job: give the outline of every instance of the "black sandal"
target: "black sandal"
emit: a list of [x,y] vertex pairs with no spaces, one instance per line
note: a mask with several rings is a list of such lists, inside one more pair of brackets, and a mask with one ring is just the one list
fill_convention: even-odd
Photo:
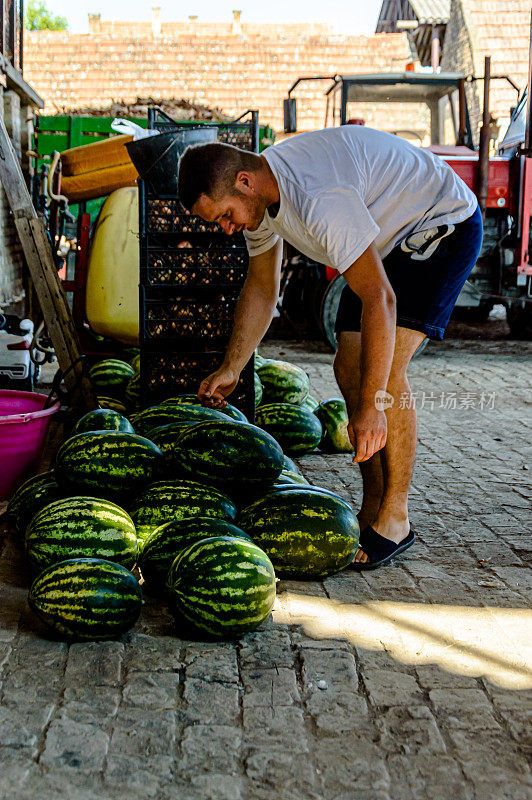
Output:
[[370,559],[367,563],[353,561],[349,566],[353,569],[360,571],[365,570],[371,570],[381,566],[389,562],[394,557],[408,548],[414,543],[416,536],[411,528],[406,537],[400,542],[396,543],[382,536],[369,525],[360,532],[359,546]]

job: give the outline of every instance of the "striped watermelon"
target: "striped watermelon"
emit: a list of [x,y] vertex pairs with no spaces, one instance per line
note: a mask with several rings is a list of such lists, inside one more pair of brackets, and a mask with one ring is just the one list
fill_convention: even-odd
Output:
[[70,438],[60,447],[55,460],[55,471],[57,482],[68,489],[83,493],[107,496],[121,496],[141,489],[153,480],[162,463],[162,454],[159,448],[151,441],[135,434],[115,431],[79,433]]
[[276,360],[269,360],[256,370],[262,385],[263,391],[262,404],[267,404],[280,402],[300,405],[309,393],[309,377],[300,367],[287,362]]
[[355,451],[349,437],[347,429],[349,422],[346,405],[344,400],[340,398],[333,398],[320,403],[314,412],[322,424],[323,430],[323,435],[320,443],[320,447],[324,452],[333,453],[349,453]]
[[146,582],[155,588],[159,588],[165,584],[171,565],[181,551],[198,541],[215,536],[230,536],[252,540],[244,531],[225,520],[207,517],[195,517],[168,522],[157,528],[153,532],[144,543],[139,561],[139,567]]
[[31,586],[28,601],[31,609],[43,622],[63,637],[74,640],[100,640],[117,638],[132,627],[138,618],[142,607],[142,591],[132,573],[123,566],[106,560],[87,558],[83,559],[69,559],[52,565],[40,573]]
[[283,467],[283,454],[279,445],[269,434],[257,427],[248,423],[224,423],[216,421],[210,421],[185,429],[180,435],[172,453],[172,463],[184,474],[191,478],[217,485],[230,491],[236,489],[240,491],[247,486],[258,487],[272,483],[276,480]]
[[116,411],[125,416],[127,410],[125,404],[121,401],[115,398],[110,397],[102,395],[98,395],[96,399],[100,408],[111,409]]
[[134,428],[128,419],[117,411],[110,409],[103,409],[101,408],[90,411],[79,419],[74,428],[74,433],[101,430],[110,430],[134,433]]
[[203,407],[199,405],[183,404],[176,405],[168,404],[162,404],[149,407],[133,415],[131,419],[137,433],[147,436],[152,430],[159,427],[178,423],[191,425],[204,420],[215,419],[226,422],[228,418],[217,410]]
[[177,479],[154,483],[145,490],[135,502],[131,510],[131,515],[135,523],[139,539],[145,540],[155,529],[167,522],[198,516],[205,517],[212,517],[232,521],[236,518],[236,508],[232,500],[220,491],[210,486],[189,480],[181,480]]
[[134,523],[128,514],[117,505],[105,499],[80,496],[53,501],[34,516],[27,528],[25,540],[28,558],[34,568],[41,570],[54,563],[70,558],[98,558],[115,562],[131,569],[137,561],[138,545]]
[[316,491],[306,487],[292,487],[267,495],[244,509],[237,522],[269,556],[278,574],[287,578],[300,579],[322,578],[337,572],[346,567],[354,558],[357,548],[359,533],[358,522],[349,503],[327,491]]
[[128,382],[135,374],[134,369],[126,362],[119,359],[104,359],[93,366],[89,372],[89,377],[97,394],[123,399]]
[[276,581],[274,569],[268,556],[254,543],[228,536],[219,536],[202,540],[185,549],[173,562],[168,576],[167,585],[170,607],[178,623],[184,620],[198,630],[220,638],[237,637],[255,629],[268,617],[273,608],[276,592]]
[[133,357],[129,362],[132,367],[136,373],[140,372],[141,358],[140,353],[136,353]]
[[238,422],[248,422],[248,418],[241,410],[234,406],[228,403],[222,408],[218,409],[220,411],[231,419]]
[[42,508],[52,502],[67,496],[67,492],[59,486],[56,480],[54,470],[34,476],[29,479],[19,487],[11,499],[6,510],[6,515],[16,527],[19,534],[23,534],[31,518]]
[[254,383],[255,405],[256,409],[261,403],[263,395],[263,389],[261,381],[259,375],[255,370],[254,375]]
[[149,437],[161,450],[165,461],[164,470],[168,477],[178,477],[182,472],[179,461],[176,463],[174,457],[174,449],[179,449],[178,444],[179,437],[183,431],[191,426],[190,421],[182,421],[160,426],[149,431]]
[[314,414],[307,409],[287,403],[273,403],[259,407],[256,412],[256,423],[263,428],[277,440],[285,452],[291,455],[302,455],[313,451],[320,442],[322,435],[322,427],[320,422]]
[[190,394],[184,394],[169,398],[163,401],[162,405],[181,405],[183,404],[195,406],[209,410],[214,410],[220,413],[222,413],[234,420],[239,421],[247,422],[248,420],[245,414],[236,407],[228,403],[223,408],[213,409],[207,406],[204,406],[198,399],[196,395]]
[[308,394],[305,398],[301,404],[301,407],[305,408],[313,412],[317,409],[319,405],[319,401],[315,399],[312,395]]

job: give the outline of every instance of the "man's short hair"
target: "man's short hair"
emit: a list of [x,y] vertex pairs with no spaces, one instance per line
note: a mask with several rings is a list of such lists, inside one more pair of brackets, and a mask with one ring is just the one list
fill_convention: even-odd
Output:
[[215,201],[224,195],[234,193],[236,177],[241,170],[254,171],[260,169],[261,163],[258,155],[231,145],[219,143],[207,143],[188,147],[180,159],[178,177],[178,191],[179,199],[186,209],[190,210],[203,193]]

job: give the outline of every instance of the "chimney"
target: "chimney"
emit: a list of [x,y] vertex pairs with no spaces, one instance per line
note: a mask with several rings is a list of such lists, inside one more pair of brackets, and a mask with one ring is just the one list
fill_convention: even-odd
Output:
[[153,36],[160,36],[161,32],[160,7],[152,7],[152,30]]
[[100,13],[88,13],[89,33],[92,34],[101,33],[101,17]]
[[232,35],[241,35],[242,33],[241,16],[242,10],[233,10]]

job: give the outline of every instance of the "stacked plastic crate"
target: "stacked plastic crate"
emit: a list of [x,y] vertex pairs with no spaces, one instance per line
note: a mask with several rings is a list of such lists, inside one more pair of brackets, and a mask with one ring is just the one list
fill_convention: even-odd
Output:
[[[197,392],[200,382],[221,364],[232,328],[236,303],[247,273],[248,255],[242,234],[228,236],[216,225],[191,214],[183,207],[175,195],[161,195],[150,191],[143,181],[139,181],[140,231],[140,311],[141,387],[143,403],[147,405],[179,394]],[[254,111],[251,120],[218,125],[218,140],[256,151],[258,147],[258,118]],[[253,421],[254,416],[254,383],[252,359],[242,372],[239,383],[229,399]],[[185,128],[162,115],[150,120],[150,125],[165,132]]]

